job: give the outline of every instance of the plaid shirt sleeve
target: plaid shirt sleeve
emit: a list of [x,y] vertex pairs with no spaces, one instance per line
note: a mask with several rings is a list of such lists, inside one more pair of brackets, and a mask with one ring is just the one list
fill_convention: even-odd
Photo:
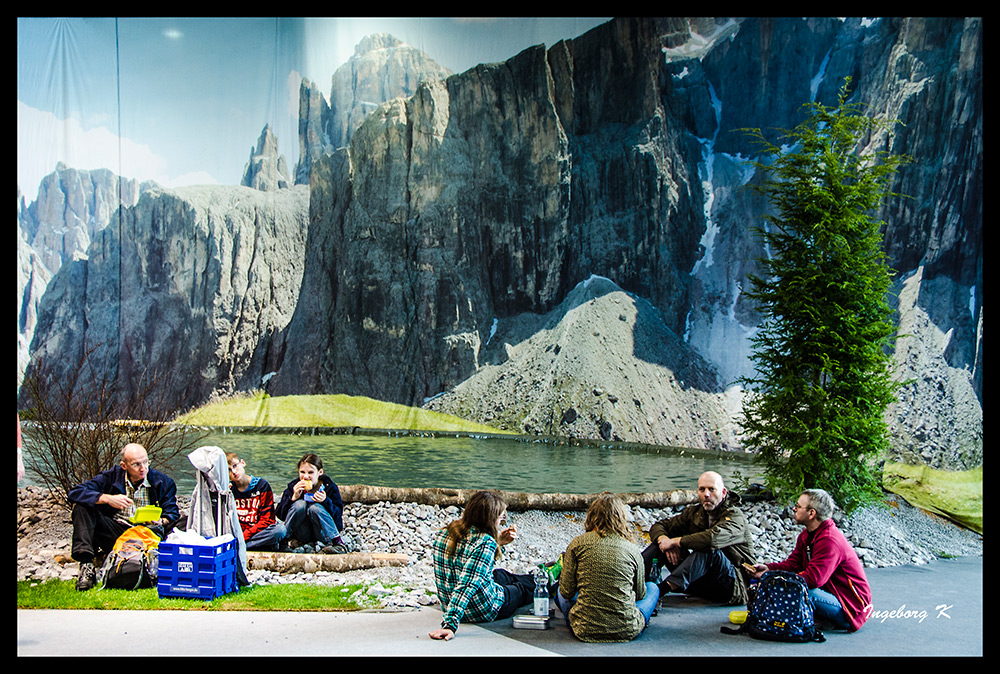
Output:
[[459,622],[487,622],[492,620],[504,602],[503,590],[493,579],[492,573],[498,544],[489,534],[473,533],[458,544],[452,557],[446,554],[447,534],[443,532],[435,539],[433,550],[435,579],[440,600],[444,609],[441,626],[457,632]]

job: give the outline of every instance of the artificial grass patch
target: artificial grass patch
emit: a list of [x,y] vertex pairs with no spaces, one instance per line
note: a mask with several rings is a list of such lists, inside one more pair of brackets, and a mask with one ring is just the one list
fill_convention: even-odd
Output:
[[261,392],[251,395],[237,396],[226,400],[210,403],[177,417],[176,423],[215,426],[299,427],[355,427],[371,429],[489,433],[506,433],[495,428],[442,413],[404,405],[384,402],[361,396],[349,396],[340,394],[322,395],[298,395],[273,397]]
[[273,585],[252,585],[211,600],[166,597],[160,598],[156,588],[133,590],[109,590],[95,589],[80,593],[75,588],[75,581],[50,580],[45,582],[17,581],[17,609],[111,610],[204,610],[227,611],[354,611],[368,608],[362,592],[360,600],[356,594],[364,585],[322,586],[300,583]]
[[903,497],[911,504],[950,519],[979,533],[983,533],[983,467],[967,471],[946,471],[923,466],[886,462],[883,469],[883,484],[886,489]]

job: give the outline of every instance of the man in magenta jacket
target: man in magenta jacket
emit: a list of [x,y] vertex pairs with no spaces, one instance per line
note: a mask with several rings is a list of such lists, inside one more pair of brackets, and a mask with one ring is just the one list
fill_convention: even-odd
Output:
[[802,492],[793,508],[795,521],[804,526],[792,553],[785,561],[768,564],[757,564],[755,576],[759,578],[767,570],[781,570],[797,573],[805,580],[814,604],[816,618],[831,625],[835,629],[858,630],[868,618],[872,610],[871,593],[862,564],[855,551],[831,518],[835,505],[833,499],[825,490],[810,489]]

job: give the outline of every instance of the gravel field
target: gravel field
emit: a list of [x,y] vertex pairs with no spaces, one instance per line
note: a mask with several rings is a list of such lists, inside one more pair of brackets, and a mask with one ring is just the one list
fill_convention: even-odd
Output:
[[[249,573],[250,582],[261,584],[281,583],[364,584],[357,597],[365,606],[400,609],[436,603],[436,598],[428,543],[436,531],[461,514],[459,508],[384,502],[370,505],[346,504],[344,520],[354,551],[405,553],[411,560],[410,565],[350,571],[281,574],[256,570]],[[871,507],[856,512],[846,518],[837,512],[835,519],[868,567],[923,564],[942,556],[982,556],[982,536],[921,510],[890,494],[886,507]],[[56,555],[69,555],[71,530],[68,512],[54,504],[48,491],[36,487],[18,488],[18,530],[17,579],[39,581],[51,578],[75,579],[78,564],[55,562]],[[573,538],[583,532],[584,512],[510,512],[508,518],[517,528],[517,539],[505,549],[501,566],[517,573],[528,572],[540,563],[555,560]],[[789,505],[764,502],[744,504],[761,561],[777,561],[788,555],[801,528],[793,523]],[[649,541],[645,534],[654,522],[677,512],[679,508],[651,510],[638,507],[631,509],[640,545]]]

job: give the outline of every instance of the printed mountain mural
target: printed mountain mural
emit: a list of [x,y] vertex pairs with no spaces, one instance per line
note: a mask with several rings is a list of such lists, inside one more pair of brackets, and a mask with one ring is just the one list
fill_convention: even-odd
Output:
[[746,186],[759,178],[747,164],[755,150],[742,128],[793,128],[809,100],[831,104],[849,75],[853,102],[899,124],[866,144],[914,159],[900,173],[894,190],[905,195],[884,207],[885,249],[898,277],[893,299],[902,336],[894,352],[903,389],[889,414],[900,456],[954,469],[982,464],[982,25],[979,19],[622,19],[609,22],[573,40],[528,49],[507,60],[452,74],[390,36],[374,36],[356,53],[327,96],[313,83],[303,82],[298,143],[303,159],[290,171],[269,128],[261,134],[241,186],[168,189],[138,184],[113,226],[87,232],[85,254],[64,254],[46,287],[42,271],[32,272],[30,243],[42,263],[67,243],[39,245],[39,232],[67,229],[44,221],[42,204],[59,194],[67,205],[88,191],[82,173],[62,166],[33,205],[19,207],[20,234],[26,243],[19,292],[19,338],[32,328],[29,369],[56,378],[90,349],[127,393],[145,370],[159,372],[180,410],[219,395],[266,386],[271,394],[339,392],[431,407],[525,432],[728,449],[741,447],[734,419],[742,393],[733,382],[750,372],[750,338],[761,320],[742,290],[764,251],[751,232],[766,207]]

